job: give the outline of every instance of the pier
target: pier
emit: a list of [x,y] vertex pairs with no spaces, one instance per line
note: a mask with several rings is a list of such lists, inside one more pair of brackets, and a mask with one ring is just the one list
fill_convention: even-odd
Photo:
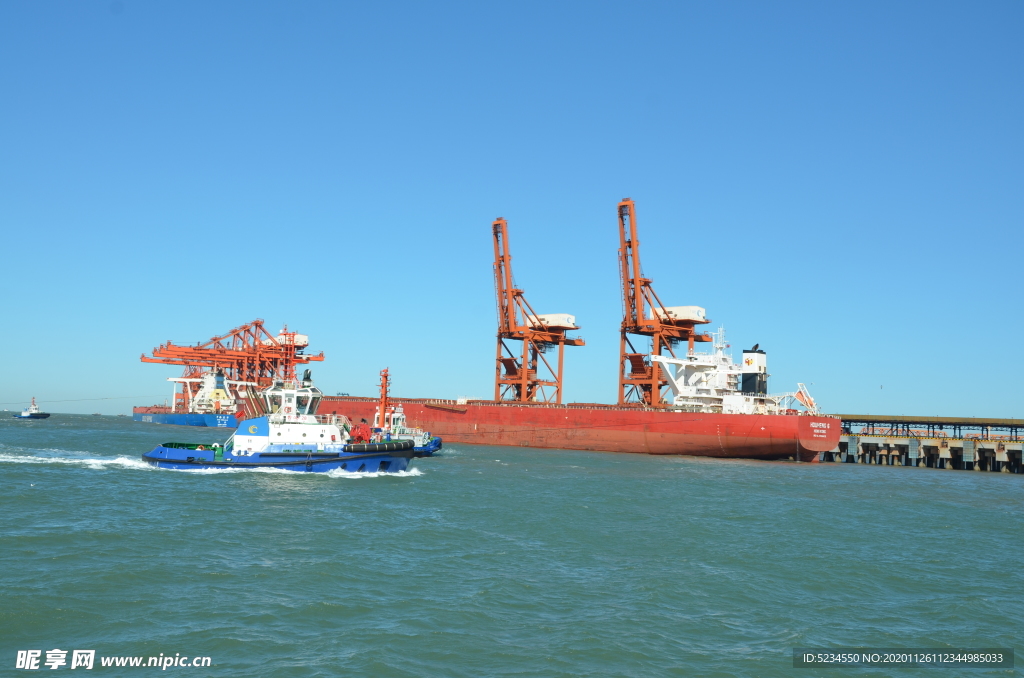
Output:
[[1024,473],[1022,458],[1024,451],[1024,419],[999,419],[841,414],[842,434],[838,447],[821,455],[822,462],[875,464],[1010,473]]

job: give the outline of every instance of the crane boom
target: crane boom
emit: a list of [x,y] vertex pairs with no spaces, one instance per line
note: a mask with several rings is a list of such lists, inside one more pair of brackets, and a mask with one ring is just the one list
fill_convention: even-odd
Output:
[[[191,346],[178,345],[169,341],[153,349],[152,356],[141,355],[141,362],[185,366],[182,382],[182,393],[175,395],[186,412],[189,401],[197,394],[202,376],[210,372],[221,372],[228,381],[253,385],[257,388],[269,387],[275,379],[294,381],[296,377],[295,365],[324,360],[324,354],[308,355],[303,352],[309,342],[307,336],[283,329],[276,337],[266,330],[262,319],[256,319],[223,335],[214,337],[207,342]],[[254,403],[253,392],[246,395],[246,403]],[[237,383],[231,388],[237,394],[240,388]]]
[[651,281],[643,278],[640,266],[640,256],[634,205],[632,200],[626,199],[618,205],[618,214],[620,229],[620,272],[624,297],[625,323],[632,327],[638,326],[645,315],[643,290],[650,285]]
[[[618,254],[624,313],[620,334],[618,405],[639,404],[650,407],[664,406],[663,388],[668,387],[668,381],[659,373],[661,368],[651,360],[651,356],[662,355],[664,351],[674,357],[673,345],[685,340],[691,353],[695,342],[712,341],[708,334],[695,332],[695,325],[709,323],[700,307],[665,307],[653,289],[652,280],[643,277],[639,249],[639,243],[634,200],[626,198],[617,205],[620,246]],[[648,354],[637,350],[629,336],[650,337],[651,349]]]
[[[577,329],[574,316],[566,314],[539,315],[535,312],[526,299],[523,290],[515,287],[512,273],[507,220],[499,218],[492,223],[495,285],[498,315],[495,387],[495,401],[562,403],[564,346],[584,346],[584,339],[567,337],[566,331]],[[552,367],[544,353],[557,346],[557,367]],[[522,342],[518,351],[512,351],[511,341]]]

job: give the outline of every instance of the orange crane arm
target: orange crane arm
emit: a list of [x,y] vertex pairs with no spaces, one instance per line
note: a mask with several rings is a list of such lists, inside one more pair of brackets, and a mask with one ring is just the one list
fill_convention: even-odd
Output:
[[169,341],[153,349],[152,356],[141,355],[141,362],[185,366],[194,373],[197,369],[208,368],[224,369],[229,378],[241,381],[252,381],[267,385],[272,378],[294,379],[295,365],[324,360],[324,354],[309,355],[299,352],[299,348],[288,341],[281,343],[265,329],[262,320],[258,319],[229,332],[194,346],[180,346]]
[[639,242],[637,231],[634,200],[627,198],[618,204],[618,213],[620,244],[619,254],[620,274],[623,290],[624,317],[623,326],[636,327],[643,324],[646,317],[644,298],[644,291],[651,281],[643,278],[640,263]]
[[[566,331],[575,327],[550,326],[535,312],[526,299],[523,290],[515,287],[512,273],[507,221],[501,217],[492,223],[494,254],[493,266],[498,315],[495,390],[495,400],[511,399],[520,402],[544,401],[560,403],[562,395],[562,374],[564,345],[578,346],[585,344],[582,338],[566,336]],[[556,366],[552,366],[543,355],[551,347],[557,347],[558,355]],[[514,353],[505,340],[516,340],[522,343],[519,351]]]
[[[620,247],[618,252],[620,278],[622,286],[623,318],[621,325],[618,404],[623,405],[634,401],[646,406],[655,407],[662,405],[661,389],[668,383],[660,374],[658,366],[651,364],[650,355],[661,355],[664,350],[674,356],[673,343],[684,339],[692,350],[694,341],[710,341],[711,337],[705,333],[697,334],[695,324],[704,324],[710,321],[677,317],[667,310],[654,290],[651,280],[643,277],[639,249],[639,242],[634,201],[626,197],[617,207]],[[651,338],[650,352],[637,350],[628,335],[638,335]]]
[[498,308],[499,333],[505,334],[513,332],[518,326],[516,297],[523,292],[514,288],[511,266],[511,256],[508,245],[508,233],[506,219],[498,218],[492,225],[495,260],[494,265],[495,282]]

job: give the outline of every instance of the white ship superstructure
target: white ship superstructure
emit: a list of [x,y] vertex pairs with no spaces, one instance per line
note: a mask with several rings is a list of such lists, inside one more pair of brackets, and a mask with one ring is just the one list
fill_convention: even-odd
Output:
[[[412,440],[416,447],[427,447],[433,438],[432,434],[420,428],[408,426],[404,409],[401,403],[386,406],[382,426],[374,428],[374,432],[382,440]],[[378,406],[375,415],[374,422],[380,422],[380,407]]]
[[731,354],[726,352],[725,329],[712,332],[714,353],[692,352],[681,358],[651,355],[652,362],[659,364],[668,383],[672,400],[670,404],[676,411],[730,414],[794,414],[799,407],[812,415],[818,415],[818,408],[804,385],[800,383],[796,392],[773,395],[767,394],[767,366],[766,353],[755,345],[753,349],[743,350],[743,364],[736,364]]
[[[254,382],[245,382],[226,379],[222,371],[217,370],[205,373],[198,377],[176,377],[168,378],[169,382],[176,384],[198,383],[199,387],[194,396],[187,399],[187,408],[178,408],[184,411],[196,414],[235,414],[240,404],[239,397],[243,398],[247,396],[246,388],[253,388],[258,385]],[[171,402],[171,412],[175,412],[178,407],[178,397],[174,395]],[[186,395],[189,390],[185,389]]]

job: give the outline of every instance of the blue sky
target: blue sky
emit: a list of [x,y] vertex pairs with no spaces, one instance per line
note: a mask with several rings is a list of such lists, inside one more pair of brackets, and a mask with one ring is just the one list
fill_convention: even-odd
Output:
[[328,357],[314,372],[325,392],[370,393],[387,365],[398,396],[491,396],[495,324],[490,222],[508,218],[515,276],[537,312],[574,312],[588,346],[566,351],[567,401],[614,401],[620,305],[615,204],[626,195],[637,200],[643,266],[665,304],[701,304],[738,349],[757,342],[768,351],[773,392],[805,382],[827,411],[958,416],[1024,417],[1021,247],[1024,242],[1024,5],[1018,2],[529,3],[121,2],[0,3],[0,213],[4,331],[0,333],[0,406],[13,409],[35,394],[50,411],[115,413],[160,400],[177,370],[139,363],[139,355],[164,341],[196,343],[256,318],[304,332]]

